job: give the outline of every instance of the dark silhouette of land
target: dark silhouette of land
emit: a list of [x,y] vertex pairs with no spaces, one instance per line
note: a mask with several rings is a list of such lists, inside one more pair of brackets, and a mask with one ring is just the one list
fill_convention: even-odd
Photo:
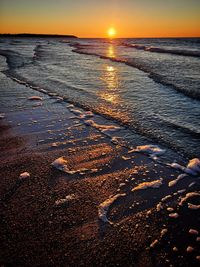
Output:
[[78,38],[77,36],[71,35],[67,35],[51,34],[37,34],[27,33],[11,34],[7,33],[5,34],[0,34],[0,37],[20,37],[25,38],[23,37],[30,38]]

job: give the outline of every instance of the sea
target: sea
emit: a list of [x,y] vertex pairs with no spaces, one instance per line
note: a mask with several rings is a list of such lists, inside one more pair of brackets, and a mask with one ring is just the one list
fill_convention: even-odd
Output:
[[[0,69],[8,78],[25,85],[35,90],[37,96],[37,90],[51,96],[56,95],[68,103],[71,103],[84,110],[90,111],[102,118],[123,128],[120,137],[130,147],[149,144],[157,145],[167,150],[167,157],[175,158],[173,152],[180,155],[187,159],[200,157],[200,38],[153,38],[105,39],[82,39],[76,38],[72,39],[58,38],[8,38],[0,37]],[[6,68],[2,66],[6,62]]]

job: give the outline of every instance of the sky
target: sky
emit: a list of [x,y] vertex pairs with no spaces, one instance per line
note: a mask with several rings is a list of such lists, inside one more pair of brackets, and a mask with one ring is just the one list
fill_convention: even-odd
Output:
[[107,37],[107,32],[110,27],[114,27],[116,31],[116,37],[196,37],[200,37],[200,0],[0,0],[0,33],[35,33],[58,34],[72,34],[81,37]]

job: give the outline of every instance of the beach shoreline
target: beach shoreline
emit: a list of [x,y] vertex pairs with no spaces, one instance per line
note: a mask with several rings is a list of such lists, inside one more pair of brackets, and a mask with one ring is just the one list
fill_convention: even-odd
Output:
[[[7,90],[1,89],[1,94],[4,103],[0,111],[6,116],[1,119],[1,130],[0,149],[1,165],[0,170],[1,210],[2,218],[0,224],[2,241],[1,246],[0,262],[2,266],[122,266],[187,266],[198,263],[199,242],[195,241],[198,236],[187,233],[191,229],[199,229],[199,210],[188,209],[186,205],[178,205],[180,199],[193,189],[190,185],[195,179],[195,192],[198,192],[199,180],[195,177],[189,176],[172,187],[167,186],[169,182],[175,180],[181,171],[164,165],[147,153],[130,152],[128,148],[117,142],[113,135],[118,130],[116,125],[103,123],[101,118],[94,119],[94,114],[90,113],[65,102],[55,96],[47,95],[15,82],[2,74]],[[187,252],[188,245],[192,247],[193,251]],[[23,172],[28,172],[29,175],[20,177]],[[194,204],[198,204],[198,200],[194,199]]]

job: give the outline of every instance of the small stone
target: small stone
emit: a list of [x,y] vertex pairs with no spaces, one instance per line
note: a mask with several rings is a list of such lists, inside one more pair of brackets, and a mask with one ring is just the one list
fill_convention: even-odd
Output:
[[190,246],[188,246],[186,250],[189,254],[190,253],[194,251],[194,248]]

